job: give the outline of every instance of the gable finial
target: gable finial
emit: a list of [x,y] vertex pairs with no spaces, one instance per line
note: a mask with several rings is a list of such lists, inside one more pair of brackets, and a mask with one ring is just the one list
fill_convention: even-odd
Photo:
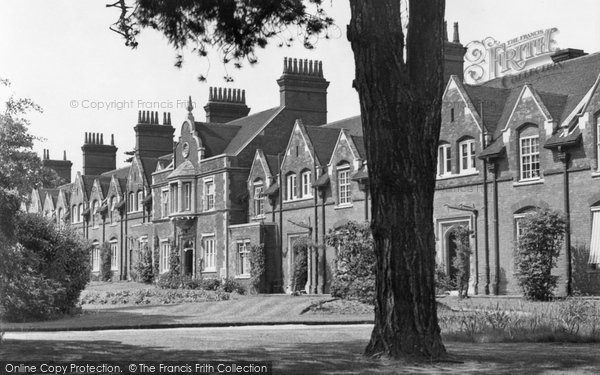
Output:
[[189,96],[188,100],[188,104],[187,109],[189,114],[191,114],[193,110],[193,108],[191,96]]

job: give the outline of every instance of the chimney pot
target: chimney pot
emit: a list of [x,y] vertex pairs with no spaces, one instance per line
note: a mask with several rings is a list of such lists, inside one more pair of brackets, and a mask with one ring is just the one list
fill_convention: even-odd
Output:
[[100,134],[100,144],[104,145],[102,144],[104,144],[103,139],[103,134]]
[[454,24],[454,28],[453,43],[460,43],[459,34],[459,26],[458,22],[455,22]]
[[141,123],[141,112],[142,111],[138,110],[138,124]]
[[67,161],[65,160],[67,160],[66,151],[65,149],[63,152],[63,160]]

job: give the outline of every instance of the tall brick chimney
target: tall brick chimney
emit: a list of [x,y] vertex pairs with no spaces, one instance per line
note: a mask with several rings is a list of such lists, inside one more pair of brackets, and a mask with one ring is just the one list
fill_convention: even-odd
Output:
[[327,89],[329,82],[324,79],[323,74],[322,61],[303,59],[290,58],[284,57],[283,75],[276,81],[280,87],[280,105],[293,110],[312,112],[316,114],[313,121],[317,125],[327,123]]
[[64,151],[62,160],[56,159],[50,159],[49,152],[48,148],[43,150],[42,166],[52,169],[67,183],[71,183],[71,174],[72,162],[66,158],[66,151]]
[[141,157],[153,157],[155,158],[169,154],[173,152],[173,135],[175,130],[172,126],[170,113],[163,113],[163,121],[162,126],[159,122],[159,113],[151,111],[138,111],[138,123],[134,128],[136,135],[136,153]]
[[466,52],[466,48],[460,43],[458,22],[454,22],[453,33],[453,39],[451,43],[448,39],[447,28],[447,24],[445,21],[444,38],[444,82],[446,83],[451,75],[455,75],[459,77],[461,81],[464,79],[464,56]]
[[105,172],[116,169],[116,154],[117,148],[114,144],[114,135],[111,135],[111,145],[105,144],[104,145],[103,134],[99,133],[90,133],[86,132],[85,135],[84,144],[81,148],[83,153],[83,175],[98,175]]
[[209,87],[209,101],[204,107],[206,114],[206,121],[208,122],[225,123],[248,115],[250,108],[246,106],[245,97],[245,90],[237,89]]

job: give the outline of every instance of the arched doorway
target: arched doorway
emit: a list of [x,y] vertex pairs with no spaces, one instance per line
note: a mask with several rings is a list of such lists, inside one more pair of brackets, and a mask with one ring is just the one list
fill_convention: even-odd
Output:
[[183,259],[184,257],[183,266],[183,271],[184,275],[189,276],[194,276],[194,243],[191,239],[183,242]]
[[457,253],[457,227],[453,227],[448,231],[447,236],[446,242],[447,246],[445,263],[446,261],[446,271],[451,281],[452,280],[456,280],[456,276],[459,270],[455,267],[454,263]]

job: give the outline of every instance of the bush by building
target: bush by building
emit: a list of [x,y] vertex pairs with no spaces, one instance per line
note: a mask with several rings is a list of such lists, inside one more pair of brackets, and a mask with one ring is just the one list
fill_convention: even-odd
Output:
[[566,220],[562,212],[546,209],[540,209],[521,218],[519,224],[520,232],[515,249],[515,275],[526,299],[535,300],[547,300],[552,298],[558,277],[550,273],[556,264],[562,244],[566,228]]
[[110,243],[104,242],[100,249],[101,266],[100,269],[100,279],[103,281],[112,281],[112,269],[111,265],[112,255]]
[[250,273],[251,277],[250,282],[253,292],[260,293],[265,291],[266,261],[264,247],[261,243],[261,245],[252,245],[250,248]]
[[139,282],[146,283],[152,283],[154,279],[154,267],[153,262],[152,251],[146,243],[139,251],[137,261],[135,265],[135,269]]
[[375,260],[374,245],[369,224],[361,224],[354,222],[350,222],[345,225],[335,230],[331,230],[325,238],[327,245],[337,248],[336,268],[335,268],[331,288],[331,294],[338,297],[350,299],[355,299],[365,303],[374,304],[375,296]]
[[35,214],[18,213],[15,220],[14,241],[0,241],[0,299],[3,317],[11,321],[46,320],[70,313],[75,309],[80,294],[89,280],[91,246],[69,229],[59,229],[50,220]]

